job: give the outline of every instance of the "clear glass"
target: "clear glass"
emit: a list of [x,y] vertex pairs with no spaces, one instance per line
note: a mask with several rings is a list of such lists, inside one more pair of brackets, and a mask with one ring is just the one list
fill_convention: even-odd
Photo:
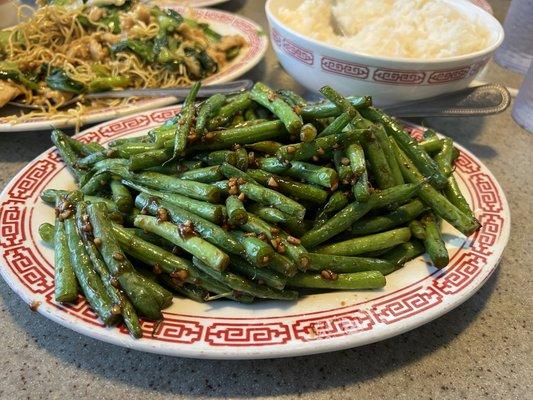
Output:
[[504,24],[505,38],[502,44],[495,54],[495,61],[504,68],[509,69],[522,74],[526,73],[533,58],[533,0],[512,0]]
[[531,65],[521,86],[513,108],[512,115],[514,119],[518,124],[531,133],[533,133],[533,62]]

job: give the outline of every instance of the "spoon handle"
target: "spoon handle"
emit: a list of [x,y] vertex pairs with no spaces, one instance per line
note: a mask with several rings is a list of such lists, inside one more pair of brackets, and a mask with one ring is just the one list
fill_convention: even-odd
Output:
[[510,105],[511,97],[508,90],[504,86],[497,84],[487,84],[479,86],[469,87],[456,92],[440,95],[432,98],[407,102],[396,105],[388,106],[383,108],[386,113],[399,117],[417,117],[440,116],[478,116],[495,114],[502,112]]

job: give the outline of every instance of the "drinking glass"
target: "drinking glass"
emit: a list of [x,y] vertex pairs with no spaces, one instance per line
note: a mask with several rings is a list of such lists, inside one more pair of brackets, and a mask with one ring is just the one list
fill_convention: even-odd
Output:
[[533,58],[533,0],[512,0],[506,17],[504,23],[505,38],[502,44],[495,54],[495,61],[501,66],[507,69],[510,69],[521,74],[526,73]]
[[514,119],[518,124],[531,133],[533,133],[533,64],[532,62],[520,88],[513,108],[512,115]]

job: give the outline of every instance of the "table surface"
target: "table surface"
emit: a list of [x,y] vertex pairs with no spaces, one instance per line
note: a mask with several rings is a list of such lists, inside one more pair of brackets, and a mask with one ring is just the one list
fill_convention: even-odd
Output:
[[[2,327],[0,338],[0,358],[3,363],[0,373],[0,398],[12,399],[77,398],[119,399],[124,397],[157,399],[224,398],[343,399],[347,398],[382,399],[461,399],[465,398],[510,399],[533,399],[533,365],[531,331],[532,289],[530,252],[533,243],[530,235],[533,191],[531,152],[533,148],[533,137],[514,123],[509,110],[502,114],[483,118],[428,118],[420,121],[451,137],[477,155],[491,170],[502,185],[510,204],[513,221],[510,240],[498,269],[479,292],[461,306],[431,323],[392,339],[358,348],[326,354],[294,358],[250,361],[216,361],[176,358],[136,352],[82,336],[35,313],[0,279],[0,319]],[[0,134],[0,187],[4,186],[27,163],[51,145],[48,133]],[[303,93],[280,66],[270,48],[266,58],[247,75],[252,79],[265,81],[275,87],[289,87]],[[247,16],[267,27],[261,0],[234,0],[220,7]],[[484,79],[518,87],[522,78],[491,64]],[[510,1],[491,1],[496,17],[502,21]]]

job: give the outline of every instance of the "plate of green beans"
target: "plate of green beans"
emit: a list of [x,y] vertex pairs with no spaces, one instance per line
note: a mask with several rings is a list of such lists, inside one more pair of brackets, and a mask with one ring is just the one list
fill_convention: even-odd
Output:
[[258,81],[251,90],[228,96],[219,93],[201,102],[195,101],[200,84],[194,86],[183,104],[109,121],[71,137],[56,129],[50,134],[54,147],[34,160],[7,185],[0,198],[2,275],[12,288],[36,311],[69,328],[107,342],[151,352],[198,358],[269,358],[324,352],[375,342],[419,326],[451,310],[475,293],[495,270],[509,236],[510,216],[505,196],[492,174],[476,157],[443,135],[398,121],[373,106],[369,96],[343,96],[330,87],[322,87],[323,101],[310,103],[288,89],[275,90]]

